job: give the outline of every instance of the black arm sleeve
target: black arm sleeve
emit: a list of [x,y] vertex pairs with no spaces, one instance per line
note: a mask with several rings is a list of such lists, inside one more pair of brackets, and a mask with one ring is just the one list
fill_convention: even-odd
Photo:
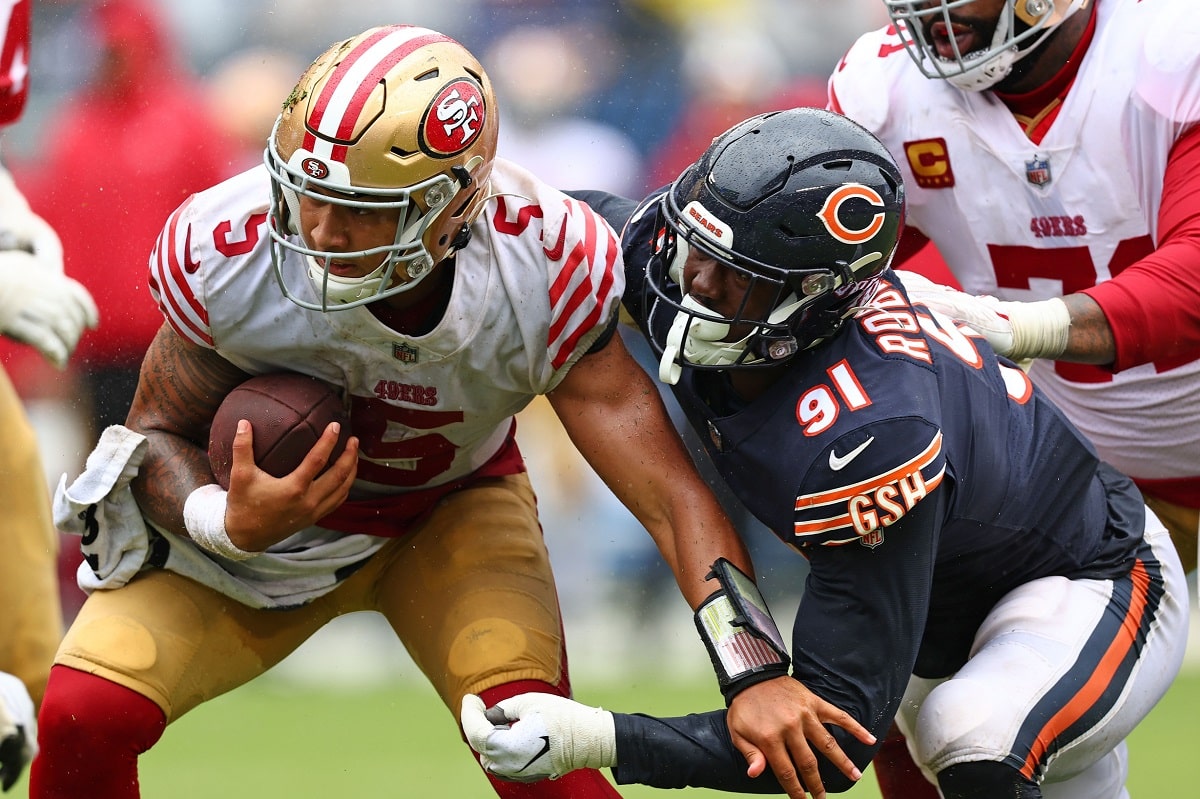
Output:
[[[852,715],[882,742],[898,709],[922,644],[930,603],[937,546],[950,492],[941,485],[891,525],[883,528],[884,541],[874,548],[852,544],[836,547],[815,547],[810,550],[810,572],[793,627],[793,676],[819,697]],[[840,727],[828,726],[840,748],[864,771],[879,746],[865,746]],[[853,784],[823,757],[819,769],[828,792],[844,791]]]
[[778,794],[784,792],[769,769],[759,778],[751,779],[746,774],[747,762],[732,744],[726,721],[726,710],[673,718],[658,718],[640,714],[613,713],[616,733],[617,766],[611,769],[617,784],[641,784],[659,788],[703,787],[727,792]]
[[[882,742],[897,711],[919,650],[927,615],[937,538],[944,514],[945,488],[938,488],[885,531],[885,542],[873,550],[853,544],[837,547],[814,547],[810,559],[810,574],[793,629],[793,676],[822,698],[851,714]],[[612,771],[618,784],[643,784],[661,788],[699,787],[747,793],[783,793],[771,771],[755,779],[746,775],[747,762],[731,742],[724,710],[673,718],[615,713],[617,764]],[[839,726],[827,725],[839,745],[861,770],[867,767],[879,745],[865,746]],[[829,793],[843,792],[856,785],[818,752],[821,779]]]

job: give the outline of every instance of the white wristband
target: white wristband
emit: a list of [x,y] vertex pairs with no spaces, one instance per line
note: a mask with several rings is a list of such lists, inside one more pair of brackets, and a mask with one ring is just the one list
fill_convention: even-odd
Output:
[[201,487],[192,492],[187,499],[184,506],[184,521],[187,532],[198,546],[214,554],[233,561],[243,561],[260,553],[243,551],[229,539],[224,523],[228,493],[217,484],[209,484]]
[[1012,331],[1012,346],[1006,356],[1015,361],[1039,358],[1050,359],[1058,358],[1067,348],[1071,320],[1069,310],[1059,297],[1047,300],[1034,302],[999,302],[999,312],[1008,318]]

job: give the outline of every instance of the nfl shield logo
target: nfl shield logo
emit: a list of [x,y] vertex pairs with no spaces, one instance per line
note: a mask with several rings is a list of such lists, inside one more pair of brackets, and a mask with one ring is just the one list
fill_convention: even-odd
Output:
[[406,363],[417,363],[419,359],[419,353],[418,349],[405,343],[393,343],[393,357],[399,361]]
[[1040,158],[1036,157],[1032,160],[1025,162],[1027,180],[1034,185],[1041,186],[1049,183],[1052,179],[1049,161],[1048,158]]

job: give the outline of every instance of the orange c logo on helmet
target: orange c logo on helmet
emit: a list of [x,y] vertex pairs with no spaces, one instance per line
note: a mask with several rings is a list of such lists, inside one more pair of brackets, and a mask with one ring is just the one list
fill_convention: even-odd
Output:
[[839,241],[848,244],[861,244],[870,240],[883,228],[886,213],[882,210],[874,215],[866,227],[858,229],[851,228],[844,224],[840,217],[841,208],[847,202],[854,199],[860,199],[877,208],[884,209],[886,204],[880,194],[870,187],[856,183],[851,183],[840,186],[828,195],[823,206],[817,215],[831,235]]

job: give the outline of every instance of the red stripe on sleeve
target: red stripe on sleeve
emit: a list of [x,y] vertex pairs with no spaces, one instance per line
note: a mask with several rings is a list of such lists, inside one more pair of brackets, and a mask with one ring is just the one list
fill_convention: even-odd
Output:
[[[567,263],[551,286],[550,298],[552,307],[557,309],[549,334],[550,343],[558,340],[576,311],[590,302],[593,307],[568,335],[552,355],[552,366],[557,369],[568,359],[582,337],[602,321],[601,316],[615,284],[615,268],[619,244],[609,226],[600,226],[594,213],[573,201],[568,205],[576,211],[583,211],[585,222],[585,236],[572,251]],[[572,276],[581,265],[587,270],[585,278],[571,294],[562,308],[559,304]],[[605,233],[604,266],[599,277],[598,285],[593,282],[595,275],[590,267],[599,262],[600,229]]]
[[16,121],[21,115],[27,100],[29,83],[28,69],[30,45],[30,2],[17,2],[13,5],[6,29],[0,42],[0,124],[7,124]]
[[[187,202],[170,217],[156,248],[152,270],[157,273],[160,293],[160,306],[169,323],[183,337],[212,346],[213,340],[207,329],[208,321],[207,311],[196,298],[180,264],[176,244],[177,225]],[[188,316],[186,309],[190,309],[201,321],[203,327]],[[190,243],[190,225],[184,243],[185,249]],[[185,257],[191,256],[185,251]]]

